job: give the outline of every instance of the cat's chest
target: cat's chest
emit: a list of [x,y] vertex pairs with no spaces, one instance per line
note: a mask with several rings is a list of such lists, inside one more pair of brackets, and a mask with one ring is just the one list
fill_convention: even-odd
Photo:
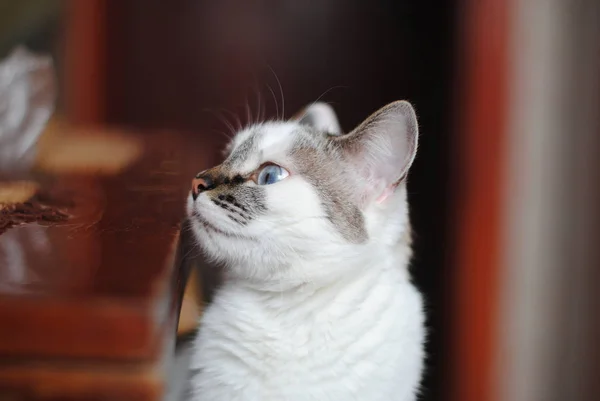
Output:
[[[271,310],[258,307],[249,307],[246,304],[245,311],[243,307],[234,308],[235,312],[216,306],[208,310],[204,323],[215,327],[221,325],[215,321],[222,320],[228,320],[228,332],[224,341],[231,342],[231,346],[242,349],[254,358],[263,361],[265,367],[271,363],[275,366],[282,364],[290,368],[295,364],[310,367],[315,360],[332,357],[337,357],[360,337],[368,322],[362,321],[357,316],[353,318],[349,316],[341,319],[335,308],[307,311],[296,311],[284,313],[275,313]],[[211,342],[216,339],[212,337]]]
[[297,364],[297,370],[305,369],[308,373],[316,365],[331,364],[337,361],[343,362],[344,356],[351,348],[363,346],[361,342],[366,341],[365,334],[371,330],[377,331],[380,329],[374,327],[370,328],[365,326],[369,322],[362,322],[358,319],[341,319],[327,312],[315,312],[313,315],[309,314],[287,319],[267,318],[258,315],[252,322],[255,328],[240,333],[240,340],[254,349],[258,358],[273,361],[274,365],[283,364],[289,367]]
[[[356,395],[363,394],[370,400],[386,399],[385,394],[409,392],[408,382],[399,381],[398,377],[411,377],[420,372],[422,360],[423,326],[420,295],[410,286],[382,287],[370,297],[338,297],[316,309],[304,308],[273,313],[271,309],[245,303],[241,300],[225,299],[212,305],[206,311],[196,344],[193,365],[200,373],[195,379],[195,385],[204,391],[228,391],[232,388],[244,388],[251,394],[262,394],[258,399],[302,399],[297,395],[320,391],[307,399],[359,399]],[[337,394],[336,398],[328,398],[323,394]]]
[[389,353],[411,341],[411,337],[418,339],[421,321],[420,296],[411,286],[385,286],[367,294],[359,292],[333,297],[312,297],[298,307],[273,307],[276,301],[268,305],[240,297],[230,296],[221,302],[217,302],[208,309],[202,324],[208,327],[205,334],[201,329],[200,336],[207,346],[238,350],[238,355],[245,355],[248,359],[261,361],[261,365],[267,370],[271,365],[277,370],[287,368],[311,372],[313,368],[327,364],[354,364],[371,357],[376,364],[380,356],[389,358]]

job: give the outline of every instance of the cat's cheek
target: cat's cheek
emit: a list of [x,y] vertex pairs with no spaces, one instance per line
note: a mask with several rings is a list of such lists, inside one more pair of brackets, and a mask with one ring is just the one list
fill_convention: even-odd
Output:
[[314,188],[305,180],[299,176],[293,176],[277,185],[273,185],[266,193],[268,206],[274,215],[287,216],[292,216],[295,218],[299,218],[318,215],[322,213],[320,209],[320,202]]

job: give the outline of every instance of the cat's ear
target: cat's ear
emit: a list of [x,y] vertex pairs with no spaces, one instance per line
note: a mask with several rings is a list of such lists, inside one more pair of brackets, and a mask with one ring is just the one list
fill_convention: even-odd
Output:
[[320,131],[324,131],[330,134],[338,135],[341,134],[341,129],[335,112],[329,104],[321,102],[315,102],[298,113],[291,119],[301,123],[299,124],[310,126]]
[[392,194],[399,183],[404,180],[416,155],[418,142],[418,126],[415,112],[411,104],[405,101],[396,101],[385,106],[370,116],[353,131],[346,135],[333,139],[341,144],[345,156],[350,163],[356,167],[361,179],[364,184],[360,195],[363,201],[376,200],[381,203]]

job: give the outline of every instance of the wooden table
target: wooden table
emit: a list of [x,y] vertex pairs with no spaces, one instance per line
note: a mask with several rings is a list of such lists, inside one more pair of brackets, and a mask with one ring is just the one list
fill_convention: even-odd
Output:
[[136,400],[160,400],[166,387],[164,378],[172,357],[182,290],[189,271],[189,255],[193,255],[187,230],[179,231],[184,213],[184,204],[191,176],[186,173],[191,167],[180,164],[191,151],[180,138],[170,134],[157,134],[144,137],[142,157],[117,175],[79,174],[48,175],[39,173],[33,176],[51,195],[46,195],[71,217],[63,221],[30,223],[11,228],[0,235],[0,399],[9,399]]

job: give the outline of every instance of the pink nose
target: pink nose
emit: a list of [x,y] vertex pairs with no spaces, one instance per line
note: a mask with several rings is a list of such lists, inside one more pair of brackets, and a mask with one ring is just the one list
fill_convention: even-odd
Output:
[[211,188],[212,186],[212,181],[207,177],[197,177],[192,180],[192,196],[194,200],[197,198],[200,193]]

